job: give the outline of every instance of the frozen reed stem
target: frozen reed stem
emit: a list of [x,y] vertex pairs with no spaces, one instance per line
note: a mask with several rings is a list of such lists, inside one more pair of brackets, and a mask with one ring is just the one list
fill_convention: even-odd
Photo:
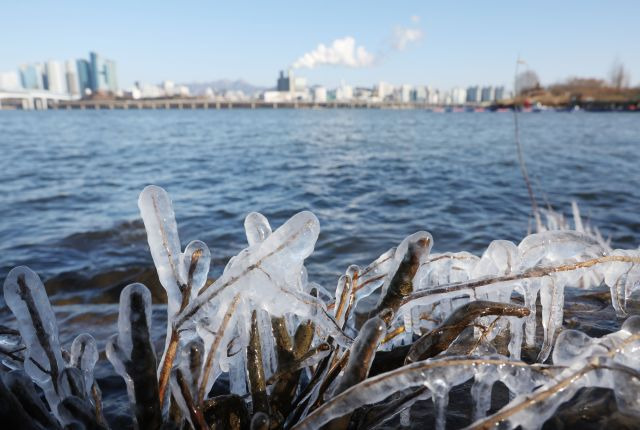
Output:
[[439,326],[435,329],[421,337],[413,343],[405,359],[405,364],[407,364],[433,357],[446,350],[465,328],[469,326],[477,318],[490,315],[509,316],[523,317],[529,315],[529,309],[521,306],[516,305],[479,300],[468,303],[459,307]]

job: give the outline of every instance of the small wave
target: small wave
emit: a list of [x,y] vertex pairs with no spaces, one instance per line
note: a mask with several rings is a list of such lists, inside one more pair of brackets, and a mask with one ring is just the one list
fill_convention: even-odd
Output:
[[100,242],[108,241],[113,244],[119,243],[126,244],[133,242],[138,242],[142,240],[146,240],[146,236],[142,220],[134,220],[121,222],[107,229],[74,233],[61,240],[61,244],[73,248],[78,248],[82,249],[96,247],[96,242]]

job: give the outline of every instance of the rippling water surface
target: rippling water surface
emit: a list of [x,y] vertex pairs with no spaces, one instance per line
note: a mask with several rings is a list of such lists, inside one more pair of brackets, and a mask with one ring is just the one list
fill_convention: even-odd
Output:
[[[436,251],[459,250],[481,252],[492,239],[503,238],[517,241],[527,232],[529,203],[516,161],[512,114],[437,114],[420,111],[334,110],[234,110],[226,111],[98,111],[0,112],[0,218],[0,277],[17,264],[28,264],[46,279],[69,271],[89,276],[121,268],[152,265],[137,207],[138,192],[150,182],[165,187],[172,197],[183,243],[198,238],[210,245],[217,275],[228,258],[244,247],[243,218],[250,210],[264,213],[275,228],[297,211],[311,209],[321,221],[322,233],[308,265],[311,278],[330,286],[350,263],[365,264],[415,230],[426,229],[434,235]],[[640,243],[640,118],[636,114],[548,113],[521,115],[522,140],[535,186],[555,208],[567,209],[574,198],[587,216],[613,239],[614,246],[627,247]]]

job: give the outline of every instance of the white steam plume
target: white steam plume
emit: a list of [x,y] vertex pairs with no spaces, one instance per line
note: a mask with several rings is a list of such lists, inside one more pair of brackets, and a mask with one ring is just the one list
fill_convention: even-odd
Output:
[[393,45],[394,49],[401,51],[405,49],[409,44],[420,40],[423,36],[423,31],[419,28],[413,28],[397,27],[395,30],[393,40]]
[[293,63],[293,68],[307,68],[311,69],[319,65],[339,65],[356,68],[369,66],[373,64],[375,56],[367,51],[363,46],[356,46],[355,38],[348,36],[343,38],[334,40],[329,47],[320,43],[316,49],[306,53]]

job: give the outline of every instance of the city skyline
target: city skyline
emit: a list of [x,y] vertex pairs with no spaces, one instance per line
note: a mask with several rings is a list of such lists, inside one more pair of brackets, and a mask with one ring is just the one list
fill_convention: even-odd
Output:
[[[223,78],[241,79],[258,86],[271,87],[276,71],[296,65],[310,83],[336,88],[343,80],[355,86],[371,85],[382,80],[398,84],[429,84],[438,88],[489,84],[511,86],[516,56],[521,55],[546,85],[574,76],[607,78],[612,62],[618,58],[631,72],[631,85],[637,85],[640,77],[640,59],[637,55],[638,36],[631,31],[640,4],[622,1],[614,7],[593,2],[553,4],[549,2],[537,2],[535,6],[494,3],[480,6],[469,2],[455,7],[406,2],[389,10],[376,5],[334,3],[310,12],[282,3],[271,10],[260,4],[224,5],[190,2],[179,9],[161,5],[115,3],[91,12],[100,18],[89,18],[79,2],[33,5],[27,3],[2,6],[6,21],[0,32],[4,40],[10,40],[0,58],[0,71],[14,70],[17,65],[55,58],[76,58],[78,52],[93,50],[106,53],[118,61],[120,88],[128,88],[136,81],[159,83],[167,79],[181,83],[202,82]],[[41,32],[30,31],[40,23],[63,19],[71,24],[60,27],[43,38]],[[466,8],[468,13],[460,14],[460,8]]]

